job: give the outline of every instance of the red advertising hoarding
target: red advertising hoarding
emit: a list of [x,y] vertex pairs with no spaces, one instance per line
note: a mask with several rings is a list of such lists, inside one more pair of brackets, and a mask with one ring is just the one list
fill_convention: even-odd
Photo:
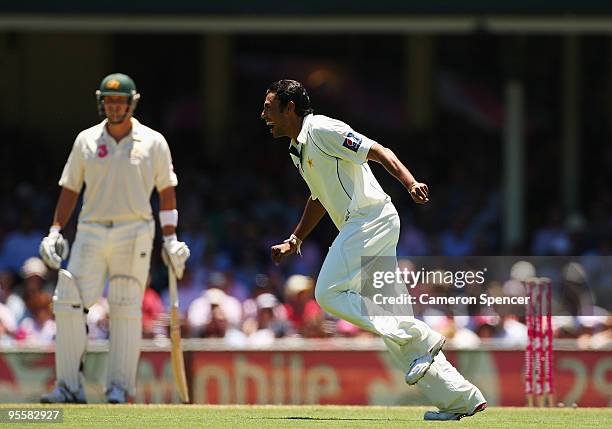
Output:
[[[274,351],[189,351],[185,353],[187,376],[193,402],[215,404],[297,404],[408,405],[423,404],[423,398],[416,388],[405,385],[402,374],[392,364],[387,353],[380,351],[306,351],[302,350]],[[556,351],[555,356],[555,384],[557,400],[569,405],[576,403],[581,406],[606,407],[612,405],[612,351]],[[453,351],[445,353],[449,360],[470,380],[480,387],[491,405],[514,406],[524,405],[523,377],[523,353],[519,351]],[[0,402],[36,402],[40,394],[52,385],[54,378],[54,359],[52,353],[9,352],[0,355]],[[138,389],[134,402],[157,403],[179,402],[173,385],[169,352],[152,351],[141,354],[138,376]],[[86,390],[90,402],[102,402],[107,362],[106,352],[88,353],[85,364]]]

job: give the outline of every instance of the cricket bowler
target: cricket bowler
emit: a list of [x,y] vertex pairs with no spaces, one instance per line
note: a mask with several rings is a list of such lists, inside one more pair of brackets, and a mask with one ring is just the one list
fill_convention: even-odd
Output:
[[[300,246],[327,212],[340,232],[331,246],[320,271],[315,290],[316,301],[328,312],[382,337],[392,356],[405,372],[405,381],[411,385],[418,385],[424,394],[439,410],[425,413],[425,420],[457,420],[485,409],[488,403],[478,388],[466,380],[446,359],[442,351],[445,338],[411,315],[374,315],[364,312],[364,297],[360,278],[363,258],[375,263],[377,259],[391,270],[396,266],[396,246],[399,238],[400,222],[398,214],[390,198],[382,189],[368,165],[368,161],[378,162],[402,183],[416,203],[425,205],[430,199],[427,185],[417,181],[391,150],[355,131],[345,123],[322,115],[314,115],[307,92],[301,83],[293,80],[281,80],[272,84],[267,90],[261,117],[265,122],[274,138],[288,137],[292,140],[289,146],[290,157],[312,193],[307,200],[301,219],[288,239],[270,249],[273,262],[279,263],[289,256],[300,251]],[[388,260],[393,260],[393,266],[388,267]]]
[[[82,362],[87,346],[86,312],[101,297],[107,279],[110,325],[109,366],[106,389],[108,403],[126,403],[129,395],[134,395],[141,340],[141,304],[149,268],[155,228],[150,199],[154,186],[159,193],[160,209],[159,218],[163,233],[163,260],[180,279],[190,253],[187,245],[176,238],[178,219],[175,191],[178,181],[174,172],[168,143],[160,133],[140,123],[132,116],[140,97],[133,80],[125,74],[115,73],[105,77],[96,92],[97,106],[104,121],[78,134],[59,181],[61,191],[48,236],[43,239],[40,248],[41,257],[50,268],[60,269],[53,299],[53,308],[57,327],[55,359],[56,369],[56,387],[41,397],[41,403],[87,403],[82,382]],[[68,254],[68,244],[60,232],[71,217],[84,184],[85,188],[72,254],[65,270],[59,267]]]

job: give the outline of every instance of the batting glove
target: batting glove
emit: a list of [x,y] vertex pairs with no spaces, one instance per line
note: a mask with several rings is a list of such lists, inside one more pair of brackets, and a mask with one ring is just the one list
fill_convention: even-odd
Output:
[[61,262],[68,257],[69,251],[69,242],[62,235],[59,228],[55,226],[51,227],[48,235],[42,241],[39,247],[39,253],[42,259],[49,268],[54,269],[59,269],[61,266]]
[[163,237],[164,242],[162,252],[162,258],[167,267],[171,267],[176,275],[177,279],[181,279],[183,275],[186,261],[190,256],[190,251],[185,242],[178,241],[176,234]]

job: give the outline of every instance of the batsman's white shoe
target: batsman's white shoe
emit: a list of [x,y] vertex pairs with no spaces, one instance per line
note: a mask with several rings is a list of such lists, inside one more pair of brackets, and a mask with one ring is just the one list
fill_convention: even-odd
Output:
[[478,412],[484,411],[487,407],[487,403],[483,402],[477,406],[475,410],[471,413],[462,413],[464,414],[457,413],[453,413],[441,411],[427,411],[424,415],[424,420],[435,421],[448,421],[459,420],[465,417],[472,416]]
[[41,396],[40,401],[42,403],[50,404],[61,403],[67,403],[86,404],[87,402],[84,389],[82,385],[79,385],[79,389],[77,392],[73,392],[67,387],[63,381],[59,381],[55,387],[52,391]]
[[113,404],[122,404],[127,403],[127,393],[125,389],[120,386],[116,384],[112,384],[106,391],[107,402]]
[[436,355],[438,354],[445,344],[446,339],[443,335],[438,342],[430,349],[428,353],[414,360],[405,376],[405,382],[410,385],[416,384],[427,372],[431,366]]

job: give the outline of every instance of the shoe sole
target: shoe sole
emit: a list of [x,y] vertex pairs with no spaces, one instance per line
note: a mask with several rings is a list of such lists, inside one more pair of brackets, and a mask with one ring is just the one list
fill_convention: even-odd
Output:
[[430,354],[431,359],[428,363],[426,369],[414,380],[408,381],[407,379],[405,380],[408,385],[413,385],[420,381],[428,371],[433,363],[434,359],[444,346],[446,341],[446,337],[442,337],[440,341],[431,348],[428,353]]
[[473,412],[469,414],[460,415],[458,419],[459,420],[465,417],[467,417],[474,416],[476,413],[484,411],[487,407],[488,406],[487,402],[482,402],[484,403],[479,404]]
[[483,411],[487,408],[488,404],[487,402],[482,402],[484,403],[479,404],[474,411],[470,414],[467,416],[472,416],[478,412],[482,412]]

